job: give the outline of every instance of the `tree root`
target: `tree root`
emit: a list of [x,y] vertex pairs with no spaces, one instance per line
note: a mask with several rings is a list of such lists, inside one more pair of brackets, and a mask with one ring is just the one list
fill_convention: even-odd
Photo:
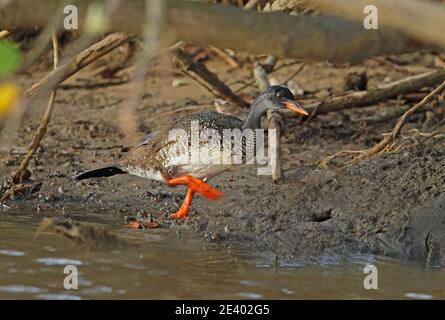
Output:
[[[350,150],[343,150],[331,156],[329,156],[320,161],[319,165],[325,168],[333,160],[337,158],[358,154],[345,164],[345,167],[370,158],[381,153],[399,150],[402,148],[397,145],[397,139],[400,135],[401,130],[407,119],[419,109],[432,100],[444,90],[445,90],[445,80],[418,103],[406,111],[397,121],[392,131],[388,134],[384,134],[384,138],[378,143],[372,147],[367,149],[354,151]],[[416,129],[409,131],[414,132],[415,136],[420,135],[420,131]],[[434,134],[430,134],[431,137]]]

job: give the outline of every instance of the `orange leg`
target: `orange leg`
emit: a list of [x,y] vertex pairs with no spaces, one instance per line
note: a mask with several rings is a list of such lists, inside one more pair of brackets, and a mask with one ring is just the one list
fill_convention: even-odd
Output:
[[185,198],[180,208],[176,213],[171,215],[172,218],[176,219],[187,218],[194,194],[195,192],[190,188],[189,187]]
[[192,202],[193,197],[195,193],[199,193],[209,199],[215,200],[221,197],[223,193],[200,179],[194,177],[189,175],[187,175],[168,180],[167,182],[170,186],[181,185],[187,185],[188,189],[187,194],[181,207],[178,212],[172,215],[173,218],[187,218],[190,206]]
[[201,194],[209,199],[215,200],[223,196],[223,193],[200,179],[194,177],[189,175],[187,175],[167,180],[167,184],[171,186],[180,185],[186,185],[195,192]]

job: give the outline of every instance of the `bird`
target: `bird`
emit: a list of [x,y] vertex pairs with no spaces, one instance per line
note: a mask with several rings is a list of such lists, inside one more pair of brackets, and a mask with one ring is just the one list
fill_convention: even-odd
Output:
[[[208,183],[209,179],[237,165],[232,163],[201,161],[190,161],[191,151],[190,146],[194,130],[206,130],[221,137],[228,130],[239,130],[242,134],[248,130],[260,129],[262,116],[269,110],[278,110],[287,108],[305,117],[309,113],[297,102],[295,97],[287,87],[274,85],[269,87],[252,102],[247,117],[245,121],[233,116],[216,112],[204,112],[187,115],[172,122],[165,127],[146,136],[141,143],[127,149],[126,154],[115,163],[111,165],[83,172],[73,177],[73,180],[78,181],[91,178],[109,177],[120,174],[129,174],[153,180],[160,181],[171,187],[180,185],[184,185],[188,187],[186,195],[181,206],[177,212],[170,215],[174,219],[187,219],[194,195],[199,194],[210,200],[215,200],[223,196],[223,192],[217,189]],[[217,139],[198,140],[200,155],[209,154],[222,147],[221,142]],[[242,144],[243,161],[247,160],[245,155],[247,146]],[[185,135],[187,139],[181,139],[181,135],[171,135],[175,130]],[[192,126],[197,123],[197,127]]]

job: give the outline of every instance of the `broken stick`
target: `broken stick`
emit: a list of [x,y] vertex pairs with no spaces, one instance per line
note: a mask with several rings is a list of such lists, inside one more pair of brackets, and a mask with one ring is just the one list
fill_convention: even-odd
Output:
[[379,153],[392,144],[399,135],[402,128],[408,118],[414,113],[424,106],[438,95],[445,90],[445,81],[437,87],[426,96],[419,102],[415,105],[409,109],[399,118],[390,134],[386,134],[382,140],[378,143],[372,147],[368,149],[355,151],[342,151],[332,156],[326,158],[320,162],[321,165],[326,167],[327,163],[334,159],[338,157],[345,156],[353,154],[359,154],[355,158],[348,162],[348,164],[352,164],[369,158]]
[[109,52],[127,42],[133,38],[132,36],[128,36],[122,33],[114,33],[107,36],[103,39],[89,47],[89,48],[74,56],[65,63],[57,68],[24,92],[24,96],[28,97],[39,94],[44,94],[54,89],[59,84],[80,70],[103,56]]
[[[378,88],[365,91],[360,91],[345,95],[329,98],[323,101],[310,104],[305,106],[305,109],[310,113],[317,109],[317,114],[322,114],[352,108],[369,106],[388,99],[395,98],[400,95],[415,91],[425,87],[430,87],[445,80],[445,69],[440,69],[438,70],[412,76],[387,84]],[[296,115],[295,113],[286,111],[282,113],[287,117]]]
[[[49,100],[47,108],[41,120],[40,124],[35,133],[30,144],[29,144],[27,153],[21,162],[19,167],[11,176],[11,184],[22,182],[25,170],[26,171],[30,161],[40,145],[42,139],[46,132],[48,124],[50,120],[54,107],[54,102],[56,93],[56,89],[54,89],[51,94]],[[58,65],[58,42],[57,35],[55,31],[52,32],[53,54],[53,58],[54,70],[56,70]]]
[[[270,110],[266,113],[268,129],[270,130],[268,136],[268,153],[269,159],[272,169],[272,178],[273,182],[278,182],[281,178],[282,174],[281,157],[280,159],[281,150],[280,146],[281,132],[281,127],[282,119],[280,115],[277,111]],[[264,66],[256,62],[253,72],[256,83],[261,92],[265,91],[270,85],[269,81],[267,77],[268,73],[272,71],[277,61],[275,57],[269,55]]]
[[281,179],[282,175],[281,150],[281,142],[280,144],[281,136],[281,128],[282,118],[278,112],[269,110],[267,113],[268,129],[270,130],[274,130],[273,134],[268,133],[268,142],[269,144],[268,149],[268,153],[269,159],[272,169],[272,181],[277,182]]
[[357,156],[356,160],[363,160],[372,156],[380,152],[396,139],[400,134],[401,129],[405,123],[408,118],[419,109],[432,100],[437,95],[441,93],[445,88],[445,81],[431,92],[424,98],[418,103],[414,106],[406,111],[398,120],[392,131],[389,135],[385,135],[383,139],[377,144],[371,148],[366,150],[358,156]]
[[37,83],[23,93],[26,98],[34,95],[35,101],[39,97],[43,97],[47,92],[51,92],[47,108],[42,118],[41,122],[28,147],[28,151],[21,163],[18,169],[11,174],[9,194],[14,194],[14,185],[23,181],[25,177],[29,176],[27,169],[28,165],[38,148],[45,133],[53,111],[53,107],[55,96],[55,89],[59,84],[78,71],[107,53],[130,40],[130,37],[120,33],[111,34],[82,52],[74,56],[67,62],[61,66],[58,66],[58,46],[56,33],[53,32],[52,37],[54,53],[54,70]]
[[209,70],[207,68],[203,63],[199,62],[194,62],[182,49],[178,48],[172,52],[181,63],[183,68],[184,73],[186,74],[203,86],[215,96],[219,98],[223,99],[235,105],[242,107],[249,107],[248,103],[242,98],[234,93],[227,85],[218,78],[218,76]]

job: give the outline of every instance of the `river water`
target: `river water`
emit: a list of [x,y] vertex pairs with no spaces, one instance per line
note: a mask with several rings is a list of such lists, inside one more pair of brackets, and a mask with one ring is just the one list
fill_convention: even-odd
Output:
[[[106,252],[89,252],[57,234],[45,232],[34,239],[35,230],[41,218],[8,211],[0,213],[0,299],[215,299],[371,299],[375,298],[416,299],[445,299],[445,274],[443,269],[428,268],[413,262],[399,261],[376,256],[351,254],[346,256],[326,255],[307,261],[276,262],[264,257],[254,255],[249,252],[224,249],[208,249],[201,241],[179,238],[168,230],[159,229],[147,231],[131,230],[122,225],[122,221],[112,218],[98,221],[121,238],[140,244],[136,247]],[[68,265],[76,266],[78,274],[78,289],[64,289],[64,268]],[[377,289],[365,289],[364,282],[369,283],[364,268],[368,265],[376,266],[377,274]]]

